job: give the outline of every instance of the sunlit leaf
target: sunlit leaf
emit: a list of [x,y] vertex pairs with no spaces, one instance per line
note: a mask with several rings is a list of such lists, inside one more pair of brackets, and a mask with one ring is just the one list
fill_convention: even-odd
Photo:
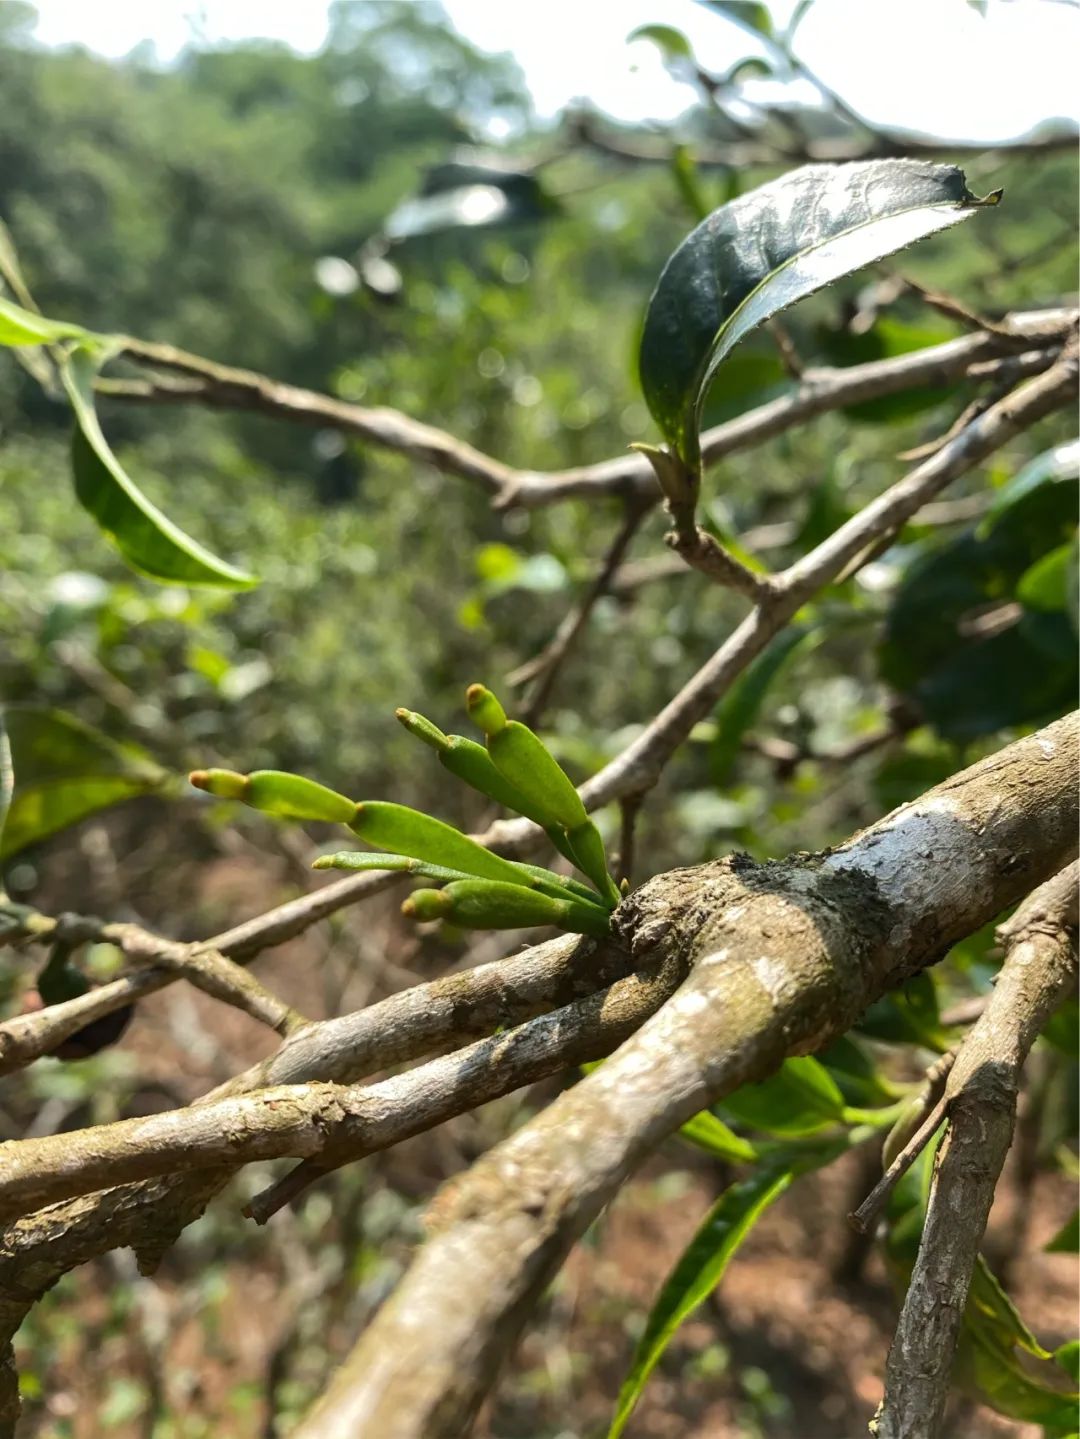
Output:
[[667,262],[648,307],[638,364],[645,401],[666,439],[691,471],[699,467],[698,427],[705,394],[722,359],[742,337],[771,316],[835,280],[967,217],[977,205],[995,202],[997,195],[980,202],[967,188],[962,172],[954,167],[909,160],[880,160],[841,165],[810,165],[790,173],[718,209],[697,227]]
[[9,776],[13,773],[14,783],[0,841],[0,858],[5,859],[30,845],[39,842],[95,812],[136,796],[163,791],[174,780],[138,747],[120,744],[68,715],[44,708],[12,706],[3,715],[10,748]]
[[356,816],[348,826],[364,840],[382,849],[420,859],[474,876],[517,885],[521,884],[521,873],[512,862],[495,855],[452,827],[433,817],[401,805],[383,801],[363,801],[357,808]]
[[0,346],[8,347],[50,344],[73,338],[85,338],[88,334],[82,327],[62,321],[52,320],[0,297]]
[[96,413],[92,388],[100,356],[85,347],[79,347],[61,364],[61,375],[77,421],[72,443],[72,461],[76,496],[132,567],[158,581],[244,590],[258,583],[254,577],[222,561],[185,534],[143,495],[120,465],[104,437]]

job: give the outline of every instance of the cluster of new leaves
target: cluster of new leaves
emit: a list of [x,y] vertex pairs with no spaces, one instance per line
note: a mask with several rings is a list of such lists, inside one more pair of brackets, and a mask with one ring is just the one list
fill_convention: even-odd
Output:
[[622,895],[608,868],[602,839],[571,781],[535,733],[519,721],[509,720],[494,693],[477,683],[467,690],[468,711],[488,740],[486,747],[462,736],[447,735],[424,716],[402,709],[396,715],[407,730],[436,750],[445,769],[491,800],[540,824],[560,853],[591,882],[591,887],[556,872],[498,857],[440,819],[392,802],[352,800],[310,779],[277,771],[259,771],[246,775],[219,769],[193,772],[190,780],[199,789],[287,819],[341,823],[379,852],[346,851],[319,858],[314,867],[354,871],[399,871],[438,883],[442,887],[417,889],[403,904],[403,912],[419,921],[444,920],[464,928],[501,929],[549,925],[601,938],[609,932],[609,917]]

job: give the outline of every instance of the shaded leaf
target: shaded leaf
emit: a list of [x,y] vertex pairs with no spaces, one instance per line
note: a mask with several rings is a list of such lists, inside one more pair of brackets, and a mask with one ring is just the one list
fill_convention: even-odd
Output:
[[786,1059],[777,1073],[763,1081],[746,1085],[725,1098],[721,1107],[724,1113],[749,1126],[774,1135],[794,1137],[810,1134],[841,1120],[845,1109],[844,1097],[836,1082],[821,1063],[810,1055]]
[[846,1135],[826,1143],[782,1146],[745,1179],[727,1188],[714,1203],[662,1288],[635,1349],[630,1371],[622,1385],[608,1439],[619,1439],[648,1378],[680,1325],[721,1281],[733,1255],[759,1218],[786,1190],[797,1176],[828,1164],[850,1147],[851,1139]]
[[968,191],[962,172],[954,167],[906,160],[881,160],[839,166],[810,164],[719,208],[692,232],[667,262],[650,302],[640,346],[639,371],[646,403],[665,437],[691,471],[699,467],[698,427],[704,396],[719,364],[739,339],[771,316],[844,275],[965,218],[978,204],[995,202],[997,195],[980,202]]
[[[1037,577],[1038,610],[1026,606],[1018,588],[1045,555],[1071,543],[1076,527],[1077,487],[1073,479],[1046,480],[1025,483],[993,522],[945,543],[922,549],[907,569],[888,610],[880,657],[881,676],[916,703],[941,735],[962,740],[1050,717],[1072,705],[1076,687],[1076,636],[1066,611],[1067,587],[1059,584],[1055,597],[1053,575]],[[1055,610],[1042,608],[1056,597],[1061,602]]]
[[706,1110],[696,1115],[679,1128],[679,1135],[696,1146],[716,1156],[729,1161],[743,1163],[752,1162],[758,1158],[758,1150],[747,1140],[737,1135],[715,1115]]
[[806,626],[795,626],[787,629],[770,644],[729,691],[718,708],[716,717],[717,731],[709,753],[710,777],[714,785],[723,786],[728,782],[740,750],[743,737],[756,720],[771,686],[794,653],[806,643],[816,631]]
[[788,1165],[763,1166],[745,1180],[726,1189],[709,1212],[661,1290],[633,1356],[630,1371],[621,1388],[608,1439],[619,1439],[649,1376],[684,1319],[718,1286],[733,1255],[762,1213],[785,1192],[795,1175]]
[[120,744],[60,711],[24,706],[7,708],[4,717],[10,751],[9,776],[13,771],[14,783],[0,841],[0,859],[4,859],[98,811],[135,796],[158,792],[172,784],[172,779],[141,748]]
[[1052,1253],[1064,1253],[1075,1254],[1080,1252],[1080,1210],[1077,1210],[1065,1224],[1044,1247],[1045,1252]]
[[92,388],[100,356],[80,346],[61,364],[61,376],[75,415],[76,425],[72,443],[72,461],[76,496],[132,567],[158,581],[234,589],[251,588],[258,580],[217,558],[185,534],[143,495],[120,465],[104,437],[96,414]]

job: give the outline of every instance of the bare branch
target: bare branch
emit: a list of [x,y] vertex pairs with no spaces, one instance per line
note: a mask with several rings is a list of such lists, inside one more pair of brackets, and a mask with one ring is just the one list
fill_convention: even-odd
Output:
[[4,943],[27,937],[44,942],[59,939],[74,945],[92,942],[110,943],[146,968],[64,1002],[14,1017],[0,1025],[0,1074],[11,1072],[52,1051],[86,1025],[129,1004],[176,978],[184,978],[207,994],[238,1009],[284,1036],[308,1021],[211,944],[185,944],[165,939],[131,923],[107,923],[91,917],[67,914],[54,918],[20,906],[6,910],[12,922],[4,930]]
[[[644,456],[632,454],[592,465],[550,473],[517,470],[442,431],[387,408],[365,408],[277,381],[258,373],[221,365],[172,347],[127,337],[118,353],[152,370],[168,370],[184,377],[180,380],[152,376],[134,381],[100,380],[100,393],[130,402],[193,404],[260,413],[296,423],[336,428],[481,485],[500,507],[534,507],[585,495],[609,494],[658,498],[653,472]],[[979,332],[912,354],[838,370],[808,370],[794,392],[702,435],[704,463],[759,443],[823,412],[916,387],[956,382],[974,364],[1014,353],[1018,337],[1052,343],[1075,323],[1076,311],[1057,309],[1011,315],[1006,322],[1009,334]]]
[[1037,890],[997,932],[1007,951],[995,988],[961,1048],[947,1085],[948,1130],[938,1155],[919,1252],[887,1364],[885,1395],[873,1429],[879,1439],[937,1439],[944,1412],[953,1358],[970,1283],[997,1183],[1012,1139],[1020,1072],[1034,1040],[1077,979],[1077,885],[1080,872],[1075,862]]
[[[378,1433],[389,1439],[449,1439],[464,1432],[532,1308],[578,1237],[636,1167],[680,1123],[745,1082],[769,1074],[787,1054],[811,1052],[846,1030],[874,997],[941,957],[953,943],[1057,869],[1076,843],[1078,720],[1075,715],[1005,749],[898,811],[825,857],[762,865],[736,858],[666,875],[634,892],[618,913],[619,928],[639,954],[688,949],[693,968],[673,998],[607,1061],[462,1176],[436,1204],[437,1228],[309,1418],[296,1430],[298,1439],[323,1439],[345,1433]],[[999,802],[1003,789],[1016,799],[1007,807]]]
[[[335,1167],[387,1147],[543,1077],[606,1055],[645,1021],[675,989],[685,973],[674,960],[658,969],[631,975],[594,994],[397,1076],[366,1087],[316,1083],[268,1088],[170,1112],[48,1136],[0,1143],[0,1221],[9,1221],[35,1209],[99,1189],[185,1170],[217,1168],[282,1157],[319,1158],[304,1170],[309,1180]],[[263,1223],[277,1208],[273,1189],[254,1201],[250,1210]]]
[[596,603],[608,591],[612,579],[651,506],[651,501],[640,498],[626,500],[624,517],[594,577],[575,605],[567,612],[551,640],[537,656],[523,664],[507,678],[511,685],[534,684],[523,717],[527,723],[534,724],[543,710],[551,693],[558,671],[578,636],[586,625]]

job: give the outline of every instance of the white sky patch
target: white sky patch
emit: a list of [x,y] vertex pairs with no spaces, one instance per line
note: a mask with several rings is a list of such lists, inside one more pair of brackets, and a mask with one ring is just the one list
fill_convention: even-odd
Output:
[[[796,51],[818,75],[872,122],[936,134],[952,140],[998,141],[1019,137],[1048,118],[1077,116],[1075,71],[1080,21],[1076,8],[1056,0],[989,0],[985,20],[964,0],[815,0],[797,31]],[[682,29],[704,67],[716,73],[763,48],[755,38],[691,0],[550,0],[538,6],[507,0],[443,0],[455,26],[482,51],[510,51],[520,64],[540,115],[548,118],[579,97],[622,120],[671,121],[695,101],[695,92],[666,73],[655,47],[642,41],[628,46],[625,38],[639,25],[660,22]],[[48,45],[79,43],[115,58],[150,40],[162,61],[172,60],[186,44],[210,44],[256,37],[279,39],[304,52],[317,51],[326,35],[329,0],[156,0],[143,6],[128,0],[38,0],[37,39]],[[774,0],[770,8],[781,23],[790,13],[794,0]]]

